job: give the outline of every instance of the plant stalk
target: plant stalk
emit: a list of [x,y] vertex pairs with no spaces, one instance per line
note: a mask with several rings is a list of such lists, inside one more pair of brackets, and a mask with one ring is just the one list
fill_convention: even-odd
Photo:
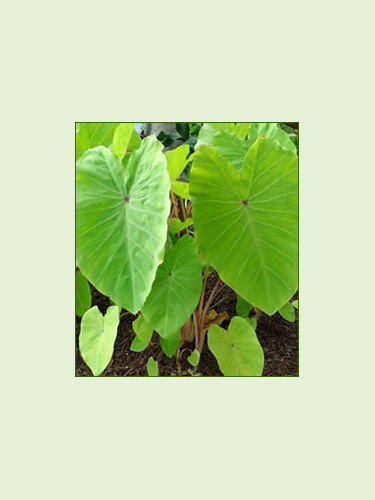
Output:
[[215,296],[217,290],[219,286],[221,281],[220,278],[218,278],[210,295],[205,305],[205,306],[201,320],[201,329],[203,329],[204,325],[204,321],[209,308],[212,301]]
[[173,211],[175,215],[176,218],[180,218],[179,215],[177,204],[175,197],[173,192],[171,190],[170,195],[171,193],[171,198],[173,207]]
[[182,220],[183,223],[185,221],[187,217],[186,216],[186,212],[183,198],[179,197],[178,200],[178,206],[180,215],[180,219]]

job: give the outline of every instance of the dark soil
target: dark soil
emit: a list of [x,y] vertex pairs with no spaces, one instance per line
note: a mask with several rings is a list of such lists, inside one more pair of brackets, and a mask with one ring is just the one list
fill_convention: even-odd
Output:
[[[130,345],[135,336],[131,325],[136,317],[123,311],[115,344],[114,353],[111,361],[101,376],[147,376],[146,364],[150,355],[159,362],[159,376],[199,375],[204,376],[223,376],[219,369],[216,359],[205,344],[203,349],[198,367],[195,373],[186,359],[191,352],[189,348],[184,349],[180,359],[181,365],[179,373],[176,363],[176,358],[169,359],[163,352],[160,347],[158,335],[154,332],[150,345],[142,352],[137,353],[130,351]],[[265,359],[263,376],[298,376],[298,311],[296,311],[296,320],[293,324],[285,320],[277,313],[272,316],[261,314],[257,326],[257,335],[264,351]],[[213,302],[212,306],[218,313],[226,311],[230,318],[236,315],[236,294],[228,287],[223,284]],[[91,371],[83,361],[78,348],[78,339],[80,327],[80,318],[76,319],[76,376],[92,376]],[[108,299],[92,287],[92,306],[97,305],[101,312],[105,313],[110,304]],[[214,273],[208,277],[206,296],[208,295],[217,279]],[[230,320],[226,320],[220,325],[227,329]],[[190,349],[194,349],[193,343]]]

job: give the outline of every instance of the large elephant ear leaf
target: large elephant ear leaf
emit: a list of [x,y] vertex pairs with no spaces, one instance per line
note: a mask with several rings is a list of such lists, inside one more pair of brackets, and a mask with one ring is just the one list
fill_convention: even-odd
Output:
[[225,376],[261,376],[263,371],[264,361],[264,356],[262,348],[259,343],[254,329],[247,320],[236,316],[231,321],[227,331],[217,325],[212,325],[209,330],[208,337],[208,345],[211,351],[217,359],[220,369]]
[[170,337],[182,327],[194,310],[199,300],[202,287],[201,265],[194,241],[189,235],[180,238],[173,248],[165,254],[164,262],[159,266],[151,292],[142,308],[142,314],[151,327],[164,338]]
[[283,149],[272,138],[259,138],[246,154],[242,171],[239,172],[213,148],[201,146],[196,152],[190,176],[191,193],[193,201],[193,214],[197,243],[206,260],[216,269],[223,281],[245,300],[268,314],[276,312],[297,291],[298,281],[298,178],[297,156],[289,150]]
[[97,146],[102,145],[108,147],[112,142],[114,133],[119,124],[117,123],[99,123],[81,122],[76,124],[76,161],[82,156],[84,152]]
[[266,137],[270,137],[276,140],[279,145],[284,148],[291,150],[292,152],[296,152],[296,146],[285,131],[280,128],[277,123],[267,122],[263,123],[259,122],[260,123],[251,123],[251,125],[248,134],[248,138],[249,146],[254,143],[258,138],[262,136]]
[[76,192],[76,249],[77,265],[93,285],[102,293],[108,296],[118,305],[134,313],[139,311],[151,289],[158,266],[162,261],[167,232],[167,219],[169,211],[169,195],[170,183],[161,144],[153,135],[142,141],[142,146],[132,154],[125,168],[120,161],[109,149],[100,147],[87,151],[77,163]]
[[81,354],[85,362],[89,367],[95,376],[100,375],[108,365],[113,355],[114,343],[116,338],[119,321],[119,308],[116,306],[110,306],[107,310],[106,314],[104,318],[96,305],[85,313],[81,322],[81,329],[79,339],[79,346]]

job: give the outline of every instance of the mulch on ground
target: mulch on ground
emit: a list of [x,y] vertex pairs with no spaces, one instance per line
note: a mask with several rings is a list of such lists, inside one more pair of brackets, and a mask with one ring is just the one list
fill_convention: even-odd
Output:
[[[186,359],[192,352],[188,349],[183,350],[180,361],[181,365],[179,372],[176,362],[176,358],[169,359],[163,352],[160,347],[158,335],[154,333],[149,346],[144,351],[137,353],[130,351],[130,346],[135,336],[131,325],[136,317],[123,311],[114,348],[114,354],[111,361],[101,376],[147,376],[146,364],[150,355],[159,362],[159,376],[168,376],[193,375],[194,371]],[[285,320],[277,313],[272,316],[262,314],[258,320],[257,335],[264,351],[265,359],[263,376],[298,376],[298,311],[296,311],[296,320],[293,324]],[[236,313],[236,295],[230,288],[223,284],[219,293],[213,301],[212,307],[219,313],[226,311],[231,319]],[[216,359],[205,344],[196,373],[201,376],[223,376],[219,369]],[[80,318],[76,318],[76,376],[92,376],[91,371],[83,361],[78,348],[78,341],[80,326]],[[97,305],[100,311],[104,314],[110,305],[109,299],[92,287],[92,306]],[[207,297],[217,279],[216,273],[212,273],[208,279],[206,293]],[[229,320],[225,320],[221,326],[227,330]],[[190,348],[194,349],[193,343]]]

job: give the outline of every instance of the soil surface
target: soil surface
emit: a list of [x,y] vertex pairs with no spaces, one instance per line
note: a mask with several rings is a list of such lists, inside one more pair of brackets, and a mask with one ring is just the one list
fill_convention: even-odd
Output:
[[[113,356],[111,361],[101,376],[147,376],[146,364],[150,355],[159,362],[159,376],[223,376],[213,355],[209,350],[206,343],[201,354],[200,362],[195,372],[186,359],[194,348],[193,344],[182,351],[180,359],[180,370],[178,369],[175,356],[170,360],[161,349],[158,335],[154,333],[149,346],[144,351],[139,353],[130,351],[130,346],[135,336],[131,326],[135,316],[122,310]],[[296,320],[293,324],[285,320],[277,313],[272,316],[268,316],[263,313],[258,319],[257,330],[257,335],[264,351],[265,359],[263,376],[298,376],[298,311],[296,311]],[[236,295],[230,288],[223,284],[213,302],[211,307],[218,313],[226,311],[230,318],[236,315]],[[82,359],[78,347],[78,342],[80,327],[80,318],[76,317],[76,376],[93,376],[91,371]],[[109,299],[92,287],[92,306],[97,305],[103,315],[110,305]],[[216,273],[212,273],[208,278],[206,290],[206,297],[210,294],[217,277]],[[226,320],[220,325],[227,330],[230,320]]]

